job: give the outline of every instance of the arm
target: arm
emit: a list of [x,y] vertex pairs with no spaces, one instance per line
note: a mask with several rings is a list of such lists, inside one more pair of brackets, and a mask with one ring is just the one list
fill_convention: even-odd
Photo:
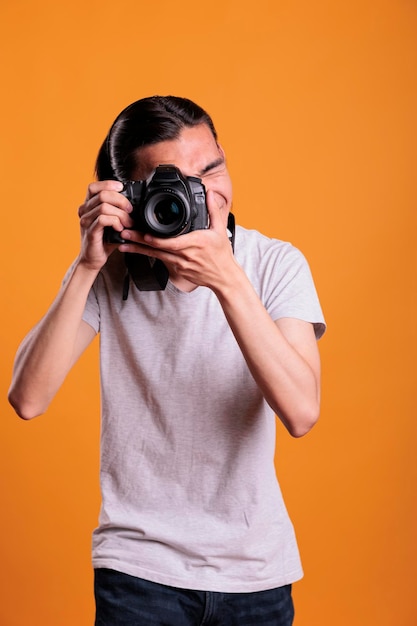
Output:
[[286,318],[273,322],[240,267],[233,281],[217,289],[217,295],[233,332],[253,376],[270,406],[280,418],[292,436],[299,437],[307,433],[313,426],[319,417],[320,405],[320,362],[317,344],[312,324],[296,319]]
[[118,230],[130,225],[129,213],[131,206],[127,199],[119,193],[121,185],[113,181],[90,184],[86,200],[79,210],[81,230],[81,250],[68,281],[61,289],[51,307],[43,318],[26,337],[17,352],[9,394],[9,401],[19,416],[25,419],[30,419],[45,412],[69,371],[95,336],[94,329],[82,320],[83,313],[89,292],[100,270],[115,247],[103,244],[103,230],[105,226],[112,226]]
[[45,412],[70,369],[95,336],[93,328],[81,320],[88,293],[96,274],[86,271],[81,265],[76,265],[72,274],[66,285],[63,287],[47,313],[25,338],[18,350],[15,361],[11,386],[9,390],[9,401],[19,416],[25,419],[30,419]]

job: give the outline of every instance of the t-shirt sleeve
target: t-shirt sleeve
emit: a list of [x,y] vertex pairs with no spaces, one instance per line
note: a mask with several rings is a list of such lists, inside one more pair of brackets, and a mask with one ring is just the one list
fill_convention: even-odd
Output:
[[265,266],[264,285],[266,285],[265,296],[265,305],[272,318],[276,321],[281,318],[288,317],[304,320],[313,324],[317,340],[325,333],[326,326],[325,321],[310,268],[305,256],[296,248],[289,243],[276,249],[271,249],[270,257]]
[[88,296],[82,319],[91,326],[97,334],[100,330],[100,312],[97,298],[95,288],[96,282],[91,289]]

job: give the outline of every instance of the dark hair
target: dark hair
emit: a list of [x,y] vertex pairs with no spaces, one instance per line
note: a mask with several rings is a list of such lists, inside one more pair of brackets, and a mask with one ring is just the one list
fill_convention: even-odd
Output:
[[98,180],[108,180],[115,179],[125,182],[130,179],[134,170],[137,166],[137,150],[142,147],[164,141],[176,139],[184,127],[189,127],[205,124],[209,127],[216,141],[217,135],[212,119],[202,108],[189,99],[172,96],[153,96],[141,99],[129,105],[118,115],[100,149],[96,162],[95,170]]

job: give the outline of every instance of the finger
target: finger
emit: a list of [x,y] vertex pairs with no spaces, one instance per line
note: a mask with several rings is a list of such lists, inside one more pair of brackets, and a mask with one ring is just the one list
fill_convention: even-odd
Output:
[[[119,245],[119,250],[122,252],[127,252],[143,254],[147,256],[157,258],[165,262],[171,262],[177,258],[177,250],[169,250],[170,244],[174,240],[151,238],[151,244],[147,243],[148,237],[141,235],[137,231],[129,230],[123,230],[120,234],[125,241],[124,243]],[[164,241],[167,247],[162,247]]]
[[87,210],[91,210],[102,205],[109,205],[123,210],[129,213],[132,211],[132,205],[130,201],[121,193],[109,190],[101,190],[82,205],[87,207]]
[[78,215],[84,222],[95,219],[100,214],[114,215],[118,216],[125,227],[131,227],[133,224],[130,215],[133,209],[132,205],[124,195],[114,191],[100,191],[78,208]]
[[93,196],[97,195],[101,191],[108,190],[112,191],[121,192],[123,189],[123,183],[119,181],[109,180],[105,181],[96,181],[92,183],[88,187],[87,192],[86,201],[90,200]]
[[198,236],[199,231],[193,231],[178,236],[165,238],[156,237],[148,233],[144,234],[138,233],[134,231],[131,231],[127,234],[127,238],[159,250],[176,253],[188,248],[192,246]]
[[208,190],[206,194],[206,204],[207,206],[210,224],[210,228],[215,230],[219,230],[223,229],[224,224],[221,213],[221,204],[217,196],[212,190]]
[[80,226],[85,229],[90,227],[90,225],[94,223],[103,224],[107,226],[113,226],[117,231],[121,231],[124,229],[133,227],[133,221],[129,214],[125,211],[117,208],[113,205],[107,204],[101,204],[101,205],[87,212],[80,214]]

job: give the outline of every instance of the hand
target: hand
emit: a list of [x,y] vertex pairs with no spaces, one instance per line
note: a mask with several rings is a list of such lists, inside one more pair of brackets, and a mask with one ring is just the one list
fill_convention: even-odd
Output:
[[103,244],[103,232],[105,227],[112,227],[119,232],[134,225],[130,216],[132,206],[128,199],[119,192],[123,190],[123,184],[118,181],[98,181],[89,185],[85,202],[79,207],[78,214],[80,218],[81,244],[80,261],[91,269],[100,270],[118,244]]
[[195,285],[211,287],[215,291],[224,281],[227,276],[231,277],[232,271],[225,269],[237,264],[234,260],[232,248],[226,231],[228,212],[225,208],[224,204],[215,192],[208,189],[206,199],[210,225],[208,230],[197,230],[177,237],[167,238],[160,238],[130,230],[124,230],[120,235],[133,243],[119,245],[119,250],[123,252],[139,253],[162,260],[169,269],[171,279],[179,279],[186,280]]

